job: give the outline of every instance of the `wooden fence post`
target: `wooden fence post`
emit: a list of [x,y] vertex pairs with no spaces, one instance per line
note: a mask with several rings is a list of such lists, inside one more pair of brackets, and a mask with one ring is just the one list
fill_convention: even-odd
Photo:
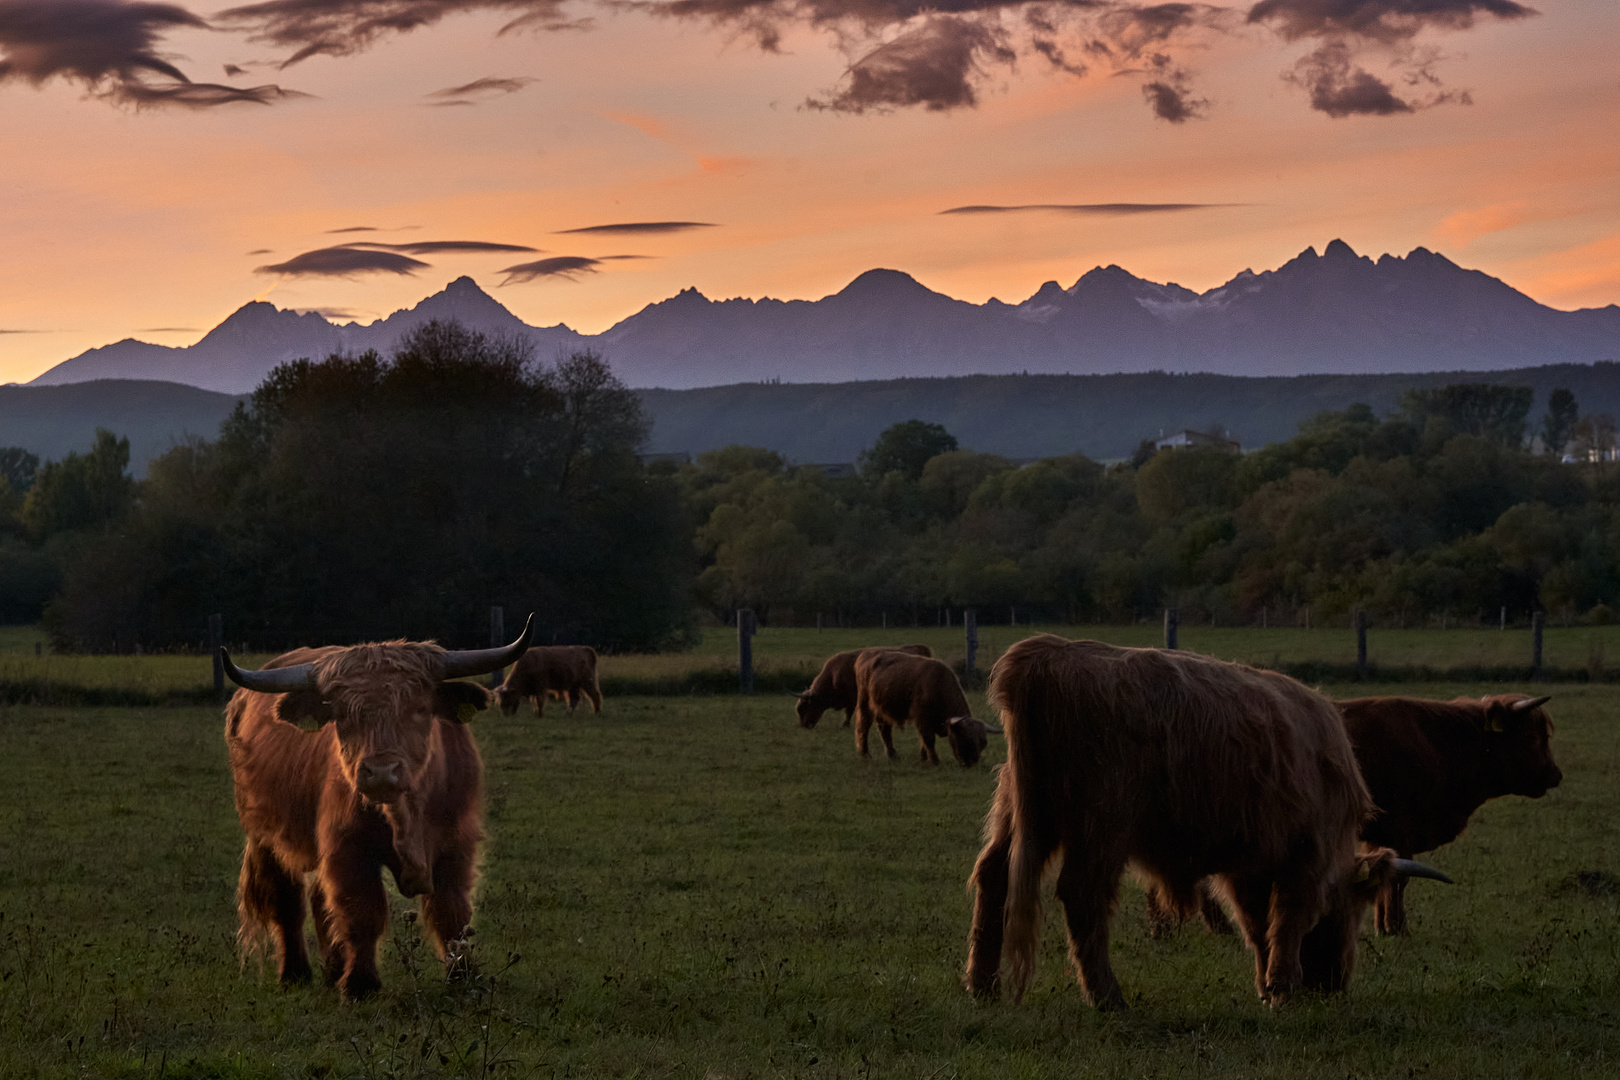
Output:
[[[492,605],[489,610],[489,626],[490,644],[491,648],[497,648],[506,644],[504,628],[504,607]],[[491,672],[489,686],[495,688],[504,682],[505,672],[503,668]]]
[[1543,644],[1544,612],[1538,610],[1532,614],[1532,644],[1533,648],[1532,671],[1531,675],[1533,679],[1540,680],[1543,676]]
[[965,628],[966,648],[966,658],[965,671],[966,675],[972,675],[975,670],[976,655],[979,644],[978,640],[975,609],[968,608],[964,610],[963,624]]
[[1500,608],[1500,630],[1505,632],[1506,626],[1506,607],[1505,605]]
[[1164,648],[1168,650],[1176,650],[1178,646],[1179,612],[1177,608],[1167,607],[1164,610]]
[[1357,681],[1365,681],[1367,674],[1366,611],[1358,609],[1355,614],[1355,625],[1357,641]]
[[215,613],[208,616],[209,650],[212,658],[214,690],[216,701],[224,702],[225,694],[225,681],[223,661],[221,650],[223,645],[222,614]]
[[755,681],[751,641],[752,636],[757,632],[757,620],[753,609],[738,609],[737,622],[739,657],[739,689],[741,693],[750,694],[754,692]]

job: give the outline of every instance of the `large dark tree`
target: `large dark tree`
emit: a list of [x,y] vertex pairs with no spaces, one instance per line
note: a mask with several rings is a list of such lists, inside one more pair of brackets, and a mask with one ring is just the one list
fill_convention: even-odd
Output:
[[490,604],[501,604],[515,618],[534,610],[543,640],[583,641],[606,647],[654,648],[685,632],[689,549],[675,485],[646,473],[635,455],[647,431],[638,400],[594,354],[578,354],[549,367],[532,364],[524,347],[436,321],[407,336],[389,361],[373,353],[281,365],[224,424],[217,444],[183,447],[154,462],[139,511],[128,522],[131,543],[104,546],[80,559],[52,616],[59,635],[81,646],[104,647],[116,629],[160,644],[195,638],[208,611],[224,613],[229,637],[274,647],[408,636],[479,645]]
[[913,419],[892,425],[880,434],[874,445],[859,456],[863,475],[879,479],[891,472],[901,472],[909,481],[919,479],[927,462],[937,455],[958,450],[958,441],[941,425]]
[[1567,389],[1554,389],[1548,398],[1548,409],[1543,421],[1541,435],[1547,453],[1555,457],[1561,457],[1565,448],[1574,436],[1574,429],[1580,418],[1578,404],[1572,392]]

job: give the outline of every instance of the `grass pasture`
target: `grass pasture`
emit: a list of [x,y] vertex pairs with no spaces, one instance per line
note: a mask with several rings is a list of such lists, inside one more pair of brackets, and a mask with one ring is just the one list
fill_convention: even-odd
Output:
[[[1602,1077],[1620,1070],[1620,687],[1556,687],[1556,749],[1567,780],[1544,800],[1505,799],[1485,806],[1463,838],[1431,859],[1460,884],[1415,883],[1408,894],[1415,932],[1408,940],[1367,939],[1350,993],[1267,1011],[1253,995],[1251,962],[1238,943],[1188,926],[1167,943],[1147,938],[1140,890],[1127,885],[1115,923],[1113,958],[1134,1009],[1119,1017],[1089,1011],[1067,971],[1058,915],[1050,908],[1039,980],[1022,1006],[974,1004],[959,985],[970,907],[964,888],[1001,746],[977,769],[921,767],[908,731],[899,761],[859,761],[833,714],[814,732],[796,729],[788,696],[610,697],[601,718],[482,714],[476,723],[488,770],[489,834],[475,926],[482,977],[469,985],[445,986],[396,897],[379,999],[348,1007],[323,988],[279,990],[269,972],[237,960],[233,890],[240,847],[217,711],[207,708],[73,708],[18,706],[0,709],[0,867],[0,1075],[7,1078],[782,1077]],[[1401,685],[1399,692],[1446,696],[1501,687]]]

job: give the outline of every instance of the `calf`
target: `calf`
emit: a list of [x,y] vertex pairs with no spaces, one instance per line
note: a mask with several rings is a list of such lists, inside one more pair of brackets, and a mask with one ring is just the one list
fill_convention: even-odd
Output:
[[[1541,707],[1549,698],[1507,693],[1475,699],[1459,697],[1449,702],[1403,697],[1369,697],[1337,702],[1377,811],[1360,832],[1367,845],[1389,847],[1404,857],[1431,851],[1461,835],[1472,813],[1487,800],[1509,794],[1540,798],[1563,780],[1550,750],[1551,721]],[[1403,879],[1388,881],[1376,897],[1376,928],[1383,934],[1401,934],[1407,932]]]
[[581,696],[589,699],[594,713],[601,714],[601,698],[597,673],[597,653],[590,646],[539,646],[532,648],[521,658],[495,693],[501,710],[506,715],[514,715],[521,700],[529,699],[536,717],[542,717],[547,696],[566,700],[571,715]]
[[860,756],[868,756],[868,733],[876,721],[889,758],[897,757],[892,738],[892,726],[914,722],[920,739],[922,760],[930,765],[939,763],[934,741],[945,736],[957,761],[966,768],[977,763],[987,744],[987,731],[995,730],[971,717],[970,709],[955,673],[942,661],[895,650],[875,649],[863,650],[855,662],[857,694],[855,741]]
[[900,646],[880,646],[840,652],[828,658],[808,689],[797,695],[796,713],[800,727],[814,728],[824,712],[831,709],[842,709],[845,714],[844,727],[848,726],[857,706],[857,690],[855,672],[855,664],[858,657],[867,652],[882,650],[896,651],[929,658],[932,654],[928,646],[919,644]]

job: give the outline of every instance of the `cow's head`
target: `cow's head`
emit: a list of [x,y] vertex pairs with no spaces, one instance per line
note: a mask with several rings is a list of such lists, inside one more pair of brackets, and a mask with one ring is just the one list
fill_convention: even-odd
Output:
[[500,710],[504,715],[511,716],[516,714],[517,710],[523,699],[522,695],[504,683],[500,686],[495,688],[492,693]]
[[1480,699],[1485,768],[1494,792],[1539,798],[1561,783],[1562,775],[1550,752],[1551,721],[1541,707],[1550,699],[1546,696],[1532,698],[1523,694],[1505,694]]
[[832,706],[827,700],[816,695],[813,688],[808,691],[796,694],[796,714],[800,728],[814,728],[826,710]]
[[400,641],[360,645],[327,651],[306,663],[246,672],[236,667],[222,648],[225,671],[235,683],[249,690],[280,695],[275,706],[279,718],[296,723],[307,719],[331,726],[336,739],[339,770],[350,787],[366,802],[379,806],[393,828],[399,888],[407,896],[432,891],[431,860],[423,816],[436,765],[442,768],[442,741],[438,721],[465,723],[488,705],[488,691],[475,684],[448,680],[485,674],[512,663],[528,648],[533,618],[517,641],[499,649],[448,651],[433,643]]
[[950,717],[946,725],[946,734],[954,756],[963,767],[973,766],[979,761],[988,743],[988,733],[993,730],[999,733],[999,729],[994,729],[970,716]]
[[1303,939],[1301,947],[1302,985],[1307,990],[1334,992],[1346,989],[1353,972],[1357,944],[1366,912],[1382,889],[1404,878],[1425,878],[1452,884],[1452,880],[1444,874],[1415,861],[1398,857],[1391,848],[1380,847],[1358,852],[1345,875],[1329,890],[1327,910],[1317,924]]

